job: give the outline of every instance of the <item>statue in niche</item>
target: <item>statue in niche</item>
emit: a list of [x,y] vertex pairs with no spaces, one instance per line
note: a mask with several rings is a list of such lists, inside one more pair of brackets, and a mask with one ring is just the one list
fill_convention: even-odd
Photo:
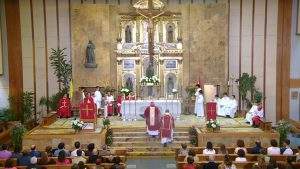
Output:
[[132,43],[132,35],[131,28],[128,24],[125,29],[125,42],[128,43]]
[[174,27],[171,25],[170,24],[167,28],[167,43],[173,43],[174,41]]
[[86,48],[86,54],[85,67],[88,68],[96,68],[97,66],[96,62],[95,61],[95,54],[94,49],[95,51],[95,46],[91,40],[89,40],[89,41]]
[[168,77],[167,84],[167,93],[168,95],[172,94],[172,90],[174,89],[174,81],[172,77]]
[[150,65],[150,63],[146,70],[146,77],[150,77],[154,76],[154,69],[153,65]]
[[133,91],[133,82],[131,77],[128,77],[125,84],[125,87],[131,91]]

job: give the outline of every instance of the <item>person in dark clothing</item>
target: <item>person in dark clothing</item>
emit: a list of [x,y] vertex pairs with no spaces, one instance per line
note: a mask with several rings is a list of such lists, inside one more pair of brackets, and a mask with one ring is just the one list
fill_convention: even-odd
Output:
[[20,166],[26,166],[30,165],[30,160],[31,158],[28,151],[26,150],[25,149],[22,153],[22,156],[21,157],[17,159],[17,164]]
[[255,147],[252,148],[251,151],[252,154],[260,154],[261,150],[263,147],[261,146],[261,142],[260,141],[256,141],[255,143]]
[[213,155],[212,155],[210,156],[209,157],[209,162],[204,165],[203,169],[218,169],[218,164],[216,163]]
[[114,157],[113,161],[114,163],[111,167],[111,169],[121,169],[122,167],[121,163],[120,165],[121,161],[121,158],[119,156],[115,156],[117,157]]
[[35,156],[36,157],[40,157],[41,156],[40,152],[36,150],[36,146],[34,145],[32,145],[31,148],[30,155],[31,157]]

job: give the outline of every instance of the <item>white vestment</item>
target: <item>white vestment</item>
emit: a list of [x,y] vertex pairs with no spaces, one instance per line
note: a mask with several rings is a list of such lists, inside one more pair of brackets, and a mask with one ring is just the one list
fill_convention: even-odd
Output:
[[235,114],[236,113],[238,104],[236,99],[230,99],[229,110],[230,111],[226,112],[226,115],[228,115],[232,118],[234,118]]
[[222,99],[218,98],[216,98],[212,101],[215,102],[217,104],[216,107],[216,111],[217,115],[219,115],[220,107],[220,100]]
[[231,106],[231,101],[229,97],[225,96],[221,99],[220,99],[219,103],[220,109],[218,112],[218,116],[225,116],[231,114],[229,113],[230,111]]
[[262,107],[261,110],[258,110],[258,106],[257,105],[253,105],[249,111],[246,115],[245,121],[250,123],[250,125],[254,125],[253,124],[252,118],[256,116],[260,116],[258,117],[262,118],[264,117],[264,112]]
[[195,93],[196,98],[195,105],[195,109],[194,111],[198,118],[199,117],[203,117],[204,115],[204,109],[203,105],[204,99],[203,95],[198,92]]
[[96,90],[94,94],[95,97],[94,98],[95,102],[97,106],[97,109],[100,109],[101,107],[101,105],[102,95],[100,91]]

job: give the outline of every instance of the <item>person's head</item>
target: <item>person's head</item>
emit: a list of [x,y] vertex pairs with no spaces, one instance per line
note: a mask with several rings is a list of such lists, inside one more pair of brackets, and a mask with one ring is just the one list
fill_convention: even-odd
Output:
[[219,95],[215,95],[215,98],[219,98]]
[[82,150],[77,150],[76,152],[77,156],[82,156]]
[[286,147],[290,145],[290,140],[289,139],[285,139],[283,143],[284,146]]
[[32,158],[31,156],[30,163],[34,165],[37,164],[38,159],[36,158],[38,157],[33,156]]
[[193,150],[189,150],[188,154],[189,156],[193,156],[194,157],[195,156],[195,152]]
[[206,149],[211,150],[213,149],[213,145],[212,142],[208,141],[206,147]]
[[262,109],[263,105],[260,101],[258,104],[257,102],[257,106],[258,110]]
[[71,169],[79,169],[79,168],[78,164],[73,164],[71,167]]
[[92,152],[93,151],[95,147],[94,143],[90,143],[89,145],[88,143],[87,149],[88,147],[88,151]]
[[273,138],[270,142],[271,146],[274,147],[278,147],[278,142],[274,139]]
[[201,87],[200,84],[196,84],[196,87],[199,88]]
[[10,158],[6,160],[5,163],[4,167],[7,168],[13,168],[14,167],[14,163],[12,158]]
[[223,97],[227,97],[228,95],[225,91],[223,94]]
[[201,90],[199,90],[199,94],[203,94],[203,91]]
[[221,144],[220,147],[220,149],[219,149],[222,154],[227,154],[226,146],[223,144]]
[[89,92],[87,92],[87,97],[91,97],[91,93]]
[[256,147],[261,147],[261,143],[258,139],[255,143]]
[[2,150],[7,150],[8,148],[9,147],[5,144],[2,145]]
[[121,162],[121,158],[118,156],[117,156],[113,158],[113,163],[116,164],[120,164]]
[[103,149],[101,150],[107,150],[108,148],[109,147],[105,144],[104,145],[103,144],[101,148]]
[[34,145],[31,146],[31,151],[32,151],[36,150],[36,146]]
[[233,166],[232,165],[232,162],[229,155],[227,153],[224,157],[224,164],[229,167]]
[[52,147],[50,146],[46,146],[45,151],[48,155],[51,154],[52,154]]
[[231,98],[234,99],[237,97],[234,95],[232,95]]
[[170,113],[168,108],[167,110],[166,108],[165,113],[168,114]]
[[40,161],[48,161],[48,156],[46,152],[41,152],[41,156]]
[[80,149],[80,142],[78,141],[77,140],[74,144],[74,146],[76,149]]
[[215,159],[214,155],[209,155],[209,162],[214,162],[215,160]]
[[65,148],[65,144],[62,142],[58,144],[58,149],[59,149],[61,150]]
[[78,168],[81,169],[85,169],[86,167],[83,161],[79,161],[78,164]]
[[107,95],[110,96],[111,94],[110,90],[109,92],[108,90]]
[[155,103],[154,102],[150,102],[150,106],[153,107],[155,106]]
[[193,156],[188,156],[187,161],[188,164],[193,164],[194,163],[194,159]]
[[187,144],[186,143],[182,143],[181,145],[182,149],[185,149],[183,150],[187,149]]
[[62,96],[66,98],[68,95],[66,93]]
[[96,90],[99,91],[100,89],[100,87],[98,86],[96,86]]
[[64,162],[66,158],[66,156],[65,151],[60,151],[58,155],[58,161],[60,162]]
[[245,147],[244,141],[239,139],[238,141],[237,139],[237,147]]
[[243,149],[239,149],[237,153],[238,157],[245,157],[245,151]]

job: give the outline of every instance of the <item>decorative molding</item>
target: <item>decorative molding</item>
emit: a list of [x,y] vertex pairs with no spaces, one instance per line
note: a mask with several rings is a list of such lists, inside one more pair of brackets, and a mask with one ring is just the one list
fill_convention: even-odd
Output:
[[300,88],[300,79],[290,79],[290,88]]

